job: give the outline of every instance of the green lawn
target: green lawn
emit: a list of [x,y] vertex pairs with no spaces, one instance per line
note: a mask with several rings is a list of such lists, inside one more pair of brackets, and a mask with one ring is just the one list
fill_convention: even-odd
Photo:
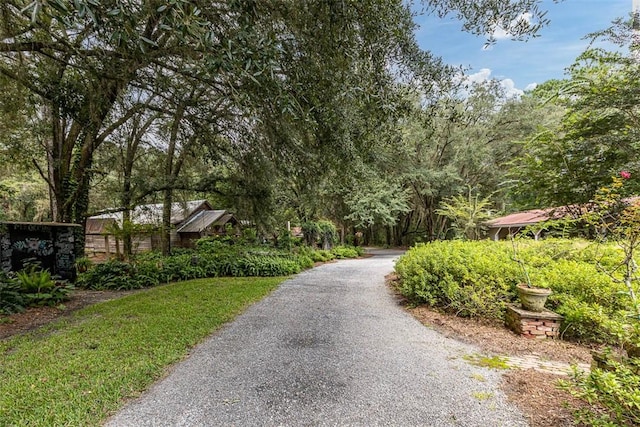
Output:
[[155,288],[119,299],[97,304],[79,311],[73,317],[53,323],[30,334],[0,341],[0,425],[56,426],[67,425],[97,425],[122,405],[125,399],[137,396],[164,373],[167,366],[185,357],[190,349],[223,324],[231,320],[253,302],[260,300],[278,286],[285,278],[218,278],[181,282]]

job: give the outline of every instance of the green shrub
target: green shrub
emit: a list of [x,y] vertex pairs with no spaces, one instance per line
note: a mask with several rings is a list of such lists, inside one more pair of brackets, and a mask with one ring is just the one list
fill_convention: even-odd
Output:
[[433,306],[441,307],[462,316],[476,316],[501,319],[506,303],[514,299],[515,286],[519,281],[518,267],[514,261],[505,265],[505,260],[509,260],[509,247],[491,242],[472,242],[452,241],[420,244],[403,255],[396,264],[396,270],[401,281],[400,292],[411,300],[417,303],[426,303]]
[[257,276],[266,277],[285,276],[298,273],[301,269],[300,265],[293,259],[289,259],[275,256],[264,256],[260,257],[252,256],[248,256],[237,260],[237,271],[239,276]]
[[305,269],[312,268],[314,265],[314,261],[309,256],[303,255],[298,255],[294,257],[296,262],[300,267],[300,268],[304,270]]
[[142,288],[169,282],[199,278],[227,276],[231,277],[254,276],[284,276],[297,273],[303,269],[312,267],[314,263],[306,253],[298,254],[261,246],[230,245],[219,240],[207,238],[198,240],[196,250],[182,250],[166,258],[156,252],[150,252],[138,255],[129,263],[115,261],[99,264],[79,277],[79,286],[91,289],[113,289],[118,290]]
[[332,248],[333,244],[337,241],[338,235],[337,229],[335,225],[332,221],[326,220],[319,220],[317,223],[320,240],[321,245],[323,249],[328,250]]
[[332,249],[331,252],[335,258],[340,259],[352,258],[356,258],[360,256],[364,253],[363,249],[358,250],[358,248],[351,246],[337,246]]
[[96,290],[125,290],[138,289],[144,287],[142,283],[137,280],[132,280],[131,274],[132,270],[132,265],[121,261],[111,260],[104,263],[97,264],[91,269],[85,273],[79,275],[77,285],[84,288]]
[[86,272],[93,264],[93,262],[87,257],[81,257],[76,259],[75,263],[77,271],[83,273],[81,272]]
[[310,253],[310,256],[314,263],[315,262],[327,262],[333,260],[335,257],[331,251],[319,249],[320,250],[315,250]]
[[68,299],[69,293],[74,287],[63,281],[55,281],[49,271],[41,269],[37,264],[31,264],[21,271],[16,273],[16,281],[19,286],[19,290],[26,307],[33,306],[54,305],[59,303]]
[[196,251],[201,254],[208,253],[215,253],[219,251],[226,250],[229,246],[228,244],[224,243],[218,239],[210,237],[206,237],[200,239],[196,241]]
[[575,413],[576,421],[581,425],[604,426],[640,426],[640,359],[630,359],[623,363],[607,360],[607,370],[599,369],[594,369],[587,373],[575,370],[571,382],[563,381],[561,385],[573,395],[590,403],[595,402],[606,410],[604,413],[600,411],[596,412],[590,407],[582,408]]
[[20,290],[20,286],[14,278],[9,276],[5,272],[0,270],[0,314],[10,314],[24,311],[25,306],[25,302]]
[[[414,303],[425,303],[445,309],[463,316],[479,316],[502,320],[505,304],[515,300],[514,286],[523,280],[523,275],[513,257],[513,249],[510,242],[481,241],[477,242],[447,241],[421,244],[409,250],[395,265],[400,281],[399,290]],[[619,264],[621,252],[612,246],[598,246],[581,240],[550,239],[542,241],[518,241],[518,257],[524,261],[534,286],[549,287],[554,291],[548,302],[548,307],[565,317],[562,332],[564,337],[584,341],[617,344],[616,338],[610,331],[617,328],[625,321],[624,315],[630,308],[630,300],[624,295],[624,285],[613,280],[603,269]]]

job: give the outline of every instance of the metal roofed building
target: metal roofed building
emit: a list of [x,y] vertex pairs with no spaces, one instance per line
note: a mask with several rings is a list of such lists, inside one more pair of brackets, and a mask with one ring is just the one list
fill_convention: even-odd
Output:
[[[570,214],[569,209],[563,207],[557,208],[537,209],[514,213],[491,220],[486,222],[487,230],[490,239],[495,240],[499,240],[506,239],[516,234],[525,228],[545,221],[565,218]],[[542,230],[533,233],[533,237],[537,240],[540,237]]]
[[[172,228],[170,236],[172,247],[193,247],[196,240],[207,235],[217,235],[226,233],[227,223],[236,228],[239,223],[232,213],[226,210],[214,210],[207,200],[195,200],[184,203],[178,202],[171,204],[171,220]],[[110,233],[109,228],[114,225],[122,226],[122,212],[113,212],[89,217],[87,221],[85,248],[87,252],[112,254],[120,252],[119,241]],[[135,224],[160,226],[162,222],[163,203],[137,206],[131,213],[131,221]],[[161,242],[159,233],[143,236],[136,236],[132,238],[135,252],[159,249]]]

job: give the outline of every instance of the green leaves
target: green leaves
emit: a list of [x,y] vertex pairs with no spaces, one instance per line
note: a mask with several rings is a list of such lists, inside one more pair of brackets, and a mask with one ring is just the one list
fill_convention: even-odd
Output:
[[637,77],[640,72],[638,63],[617,53],[595,49],[587,51],[579,57],[570,69],[571,79],[556,88],[555,104],[567,108],[561,123],[558,127],[548,127],[545,132],[539,133],[526,144],[526,154],[517,164],[519,169],[516,173],[522,180],[521,193],[534,194],[539,205],[553,206],[587,202],[593,198],[598,188],[608,184],[610,177],[622,170],[636,171],[640,165],[637,160],[639,153],[640,123],[637,112],[640,101],[640,81]]
[[[400,291],[411,300],[443,308],[464,316],[477,316],[498,319],[503,318],[505,304],[514,300],[514,286],[522,281],[522,274],[517,262],[512,259],[511,242],[484,241],[444,241],[418,245],[408,251],[396,264],[396,270],[400,279]],[[606,245],[597,250],[586,242],[557,239],[547,239],[543,241],[519,241],[518,257],[522,259],[529,268],[532,283],[553,289],[553,293],[549,299],[552,310],[564,316],[563,337],[598,343],[619,344],[619,337],[611,333],[614,328],[623,328],[626,323],[625,314],[632,304],[627,296],[618,293],[625,287],[595,266],[598,262],[606,263],[608,268],[618,264],[621,253],[614,245]]]
[[368,179],[345,196],[345,202],[351,212],[346,218],[352,221],[359,227],[368,227],[375,224],[384,226],[396,224],[399,214],[408,212],[410,208],[408,204],[408,194],[396,183],[390,182],[380,178],[369,176]]
[[461,235],[470,240],[476,240],[482,238],[482,230],[485,222],[491,218],[491,209],[493,204],[489,196],[481,199],[479,194],[473,194],[470,186],[467,197],[459,195],[448,198],[441,202],[439,209],[435,212],[450,219],[452,223],[452,227],[458,231]]

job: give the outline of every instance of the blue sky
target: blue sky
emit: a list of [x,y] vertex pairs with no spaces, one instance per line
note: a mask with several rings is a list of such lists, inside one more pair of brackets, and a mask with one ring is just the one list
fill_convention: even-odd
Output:
[[620,17],[627,18],[631,12],[632,0],[568,0],[558,3],[548,0],[543,0],[542,8],[548,11],[547,17],[552,22],[541,30],[540,37],[523,42],[500,39],[489,50],[483,48],[487,37],[476,37],[461,30],[462,24],[453,17],[439,18],[435,16],[418,16],[415,21],[420,27],[415,34],[422,49],[427,50],[443,58],[446,63],[472,68],[466,73],[474,76],[477,81],[488,77],[505,80],[504,85],[510,89],[525,89],[536,83],[541,83],[550,79],[558,79],[566,77],[564,71],[587,46],[589,41],[582,38],[589,33],[608,28],[613,20]]

